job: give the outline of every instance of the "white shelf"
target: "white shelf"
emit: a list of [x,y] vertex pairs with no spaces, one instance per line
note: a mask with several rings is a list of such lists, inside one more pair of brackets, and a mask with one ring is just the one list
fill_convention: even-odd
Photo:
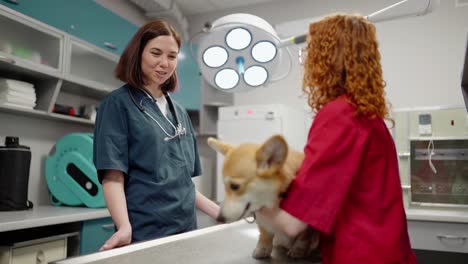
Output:
[[35,63],[24,59],[19,58],[15,58],[15,57],[0,51],[0,68],[3,74],[7,72],[19,75],[24,74],[38,78],[48,78],[52,77],[59,78],[63,75],[61,72],[49,66]]
[[94,125],[95,123],[94,121],[87,119],[78,117],[70,116],[54,113],[49,113],[48,116],[52,119],[56,119],[66,121],[91,125]]
[[110,87],[100,83],[93,81],[71,76],[67,76],[63,78],[64,80],[64,85],[62,85],[61,91],[67,92],[72,94],[85,96],[92,97],[99,99],[103,98],[116,87]]
[[58,207],[49,205],[51,206],[37,206],[30,210],[16,211],[4,211],[0,212],[0,232],[10,231],[36,227],[47,226],[58,224],[68,223],[102,218],[111,216],[106,207],[97,209],[81,207]]
[[69,122],[80,123],[90,125],[94,125],[94,121],[82,118],[77,117],[69,116],[53,113],[48,113],[44,111],[40,110],[33,109],[29,109],[18,107],[0,105],[0,111],[3,112],[17,114],[21,114],[21,115],[34,117],[51,120],[60,120]]
[[23,108],[21,107],[16,107],[10,106],[0,105],[0,109],[2,112],[13,113],[17,113],[22,114],[26,116],[32,116],[36,117],[47,118],[48,114],[47,112],[40,110]]

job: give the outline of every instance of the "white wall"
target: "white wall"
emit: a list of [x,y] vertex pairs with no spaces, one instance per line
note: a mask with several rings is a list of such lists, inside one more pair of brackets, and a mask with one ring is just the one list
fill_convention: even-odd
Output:
[[[387,95],[394,108],[426,106],[459,106],[464,105],[460,89],[461,75],[468,31],[468,6],[455,8],[455,0],[442,0],[439,8],[433,13],[423,17],[409,18],[396,21],[376,23],[382,58],[384,77],[387,83]],[[331,13],[340,12],[357,13],[366,15],[400,1],[396,0],[357,0],[353,1],[333,0],[325,1],[313,0],[276,1],[267,5],[262,4],[239,8],[231,9],[225,12],[208,13],[189,18],[192,34],[198,32],[206,21],[212,21],[224,15],[232,13],[248,13],[260,16],[272,24],[282,29],[282,34],[289,32],[293,35],[307,33],[307,24],[300,28],[297,23],[289,23],[292,21],[318,17]],[[284,103],[292,105],[305,105],[305,98],[300,98],[301,92],[302,69],[296,62],[290,75],[285,79],[254,91],[235,95],[235,104],[270,103]],[[293,47],[295,61],[298,47]]]

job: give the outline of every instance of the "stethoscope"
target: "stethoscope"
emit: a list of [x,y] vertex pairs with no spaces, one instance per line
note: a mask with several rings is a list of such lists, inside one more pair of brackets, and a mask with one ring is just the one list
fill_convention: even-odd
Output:
[[146,111],[142,104],[145,99],[150,99],[154,104],[156,101],[152,95],[151,95],[143,89],[139,88],[142,91],[148,96],[144,98],[138,104],[131,91],[131,87],[128,87],[128,92],[131,99],[133,103],[141,112],[145,114],[153,120],[161,129],[166,135],[164,138],[165,142],[181,136],[186,135],[186,128],[182,126],[182,125],[179,121],[177,113],[173,104],[172,100],[166,92],[164,95],[169,106],[169,109],[174,116],[177,126],[173,123],[163,114],[165,118],[174,129],[175,133],[173,135],[169,134],[159,122],[151,115]]

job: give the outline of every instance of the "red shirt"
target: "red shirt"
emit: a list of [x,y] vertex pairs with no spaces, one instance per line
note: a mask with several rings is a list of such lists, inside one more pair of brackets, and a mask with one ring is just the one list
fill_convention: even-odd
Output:
[[305,158],[295,180],[291,183],[288,195],[282,202],[281,208],[321,232],[321,242],[322,264],[351,264],[355,263],[378,264],[416,263],[416,259],[410,245],[404,208],[395,146],[392,138],[382,118],[359,118],[354,115],[354,108],[347,100],[347,96],[341,96],[323,107],[317,114],[309,133],[308,142],[305,148]]

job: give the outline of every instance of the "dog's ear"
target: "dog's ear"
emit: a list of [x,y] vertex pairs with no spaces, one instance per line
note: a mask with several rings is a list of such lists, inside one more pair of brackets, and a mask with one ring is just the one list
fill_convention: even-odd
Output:
[[213,149],[218,152],[224,155],[234,148],[234,146],[226,143],[224,143],[214,138],[210,137],[207,140],[208,145]]
[[284,138],[280,135],[276,135],[271,137],[257,150],[256,155],[257,167],[257,171],[260,176],[267,176],[272,175],[280,169],[284,163],[286,159],[288,151],[288,146]]

